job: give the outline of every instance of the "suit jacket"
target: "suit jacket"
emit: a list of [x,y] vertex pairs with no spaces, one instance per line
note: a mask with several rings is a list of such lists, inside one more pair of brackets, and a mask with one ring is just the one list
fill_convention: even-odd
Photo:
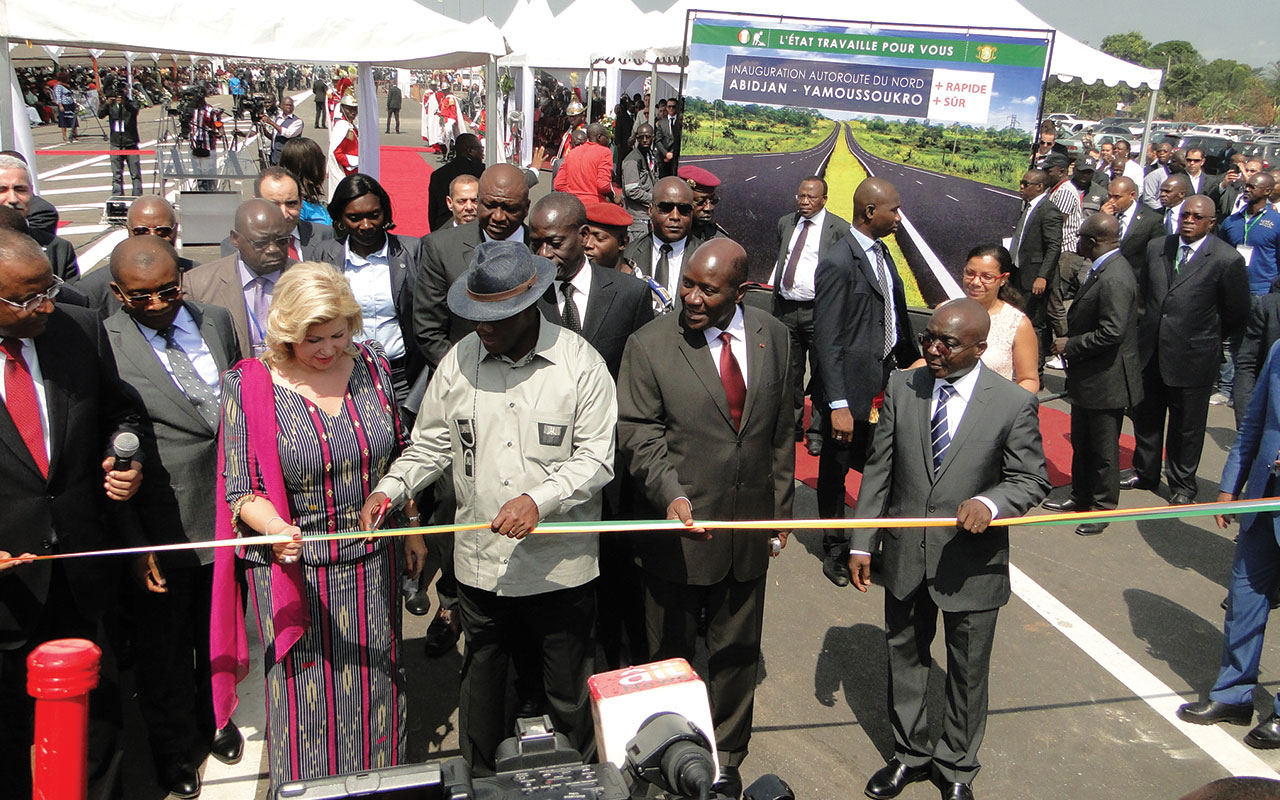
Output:
[[449,192],[449,185],[458,175],[466,174],[479,178],[485,169],[484,161],[473,161],[460,157],[455,158],[432,172],[429,182],[428,193],[428,220],[431,232],[440,231],[453,218],[446,202]]
[[[982,366],[974,391],[938,472],[933,471],[930,425],[934,378],[926,367],[893,374],[889,382],[854,514],[859,519],[883,517],[953,517],[961,502],[981,494],[996,504],[999,518],[1019,517],[1043,499],[1050,488],[1041,441],[1036,397]],[[1008,528],[994,525],[976,536],[952,525],[924,528],[853,529],[851,548],[871,552],[879,538],[886,591],[905,602],[924,586],[940,610],[955,612],[989,610],[1006,604],[1010,596]]]
[[[1208,196],[1212,199],[1218,190],[1221,179],[1221,175],[1210,174],[1202,171],[1200,178],[1200,184],[1197,188],[1193,183],[1192,190],[1188,192],[1188,196],[1196,194],[1200,194]],[[1187,174],[1188,179],[1191,179],[1191,175]]]
[[[138,410],[126,399],[106,337],[93,311],[58,304],[35,344],[46,393],[49,425],[49,477],[42,476],[4,404],[0,404],[0,506],[6,521],[0,528],[0,548],[13,554],[87,551],[142,543],[127,514],[127,504],[106,499],[103,486],[102,462],[116,433],[127,430],[143,437]],[[0,578],[0,650],[20,647],[40,618],[50,587],[51,570],[48,562],[38,562],[12,570]],[[118,566],[114,559],[73,559],[63,562],[75,602],[84,618],[97,619],[117,592]]]
[[[210,426],[164,367],[153,348],[131,317],[121,309],[104,321],[106,337],[115,357],[127,397],[144,412],[143,422],[146,469],[143,484],[131,502],[146,542],[157,545],[215,539],[215,500],[210,488],[214,485],[217,462],[217,428]],[[240,349],[230,314],[223,308],[184,301],[221,373],[239,361]],[[180,551],[161,555],[163,566],[179,567],[213,563],[213,551]]]
[[[447,307],[447,294],[452,283],[466,272],[472,258],[472,252],[482,241],[482,233],[478,219],[466,224],[436,231],[421,238],[418,275],[414,285],[413,312],[412,316],[414,337],[405,341],[416,341],[428,367],[433,370],[451,347],[474,329],[474,323],[455,317]],[[525,237],[528,242],[528,230],[522,225]]]
[[[799,223],[801,216],[798,211],[781,216],[777,225],[778,255],[772,275],[773,293],[776,302],[780,295],[782,278],[790,256],[789,245],[796,227]],[[818,254],[819,261],[826,258],[831,249],[849,232],[850,224],[827,209],[822,229],[819,233]]]
[[[644,275],[652,277],[655,240],[654,233],[650,232],[639,237],[633,238],[623,251],[623,256],[636,264]],[[689,259],[705,240],[695,235],[692,228],[686,238],[682,264],[688,263]],[[678,290],[672,294],[678,306],[678,293],[679,279],[674,284]],[[656,244],[660,248],[662,243]]]
[[[847,399],[854,420],[867,420],[874,397],[883,390],[884,299],[876,272],[875,257],[864,252],[851,233],[849,231],[817,266],[814,323],[818,369],[813,394],[829,404],[832,400]],[[891,356],[900,368],[909,365],[920,355],[908,320],[904,285],[894,266],[892,258],[888,256],[897,328],[897,342]]]
[[1121,254],[1113,251],[1083,282],[1067,312],[1066,385],[1071,404],[1087,409],[1129,409],[1142,398],[1141,373],[1138,363],[1137,332],[1137,282],[1132,268]]
[[[591,271],[591,289],[582,325],[582,335],[604,359],[610,374],[617,381],[624,350],[629,336],[654,318],[648,283],[626,274],[590,263],[585,267]],[[539,306],[547,320],[562,325],[555,298],[551,296],[555,292],[554,285],[539,301]]]
[[[405,346],[405,367],[407,380],[411,385],[422,370],[425,363],[415,343],[413,331],[413,306],[420,256],[420,239],[388,233],[388,259],[390,263],[390,291],[396,310],[397,320]],[[318,244],[315,255],[316,260],[331,264],[342,270],[345,263],[345,241],[330,239]]]
[[1260,297],[1254,302],[1236,358],[1236,374],[1233,397],[1238,430],[1241,425],[1260,372],[1273,343],[1280,339],[1280,278],[1273,282],[1271,292]]
[[[237,265],[238,253],[196,267],[184,276],[184,290],[187,298],[204,304],[219,306],[229,311],[234,324],[236,338],[239,342],[241,358],[252,358],[252,346],[242,286]],[[288,262],[287,266],[295,262]]]
[[658,119],[654,126],[654,145],[655,159],[660,172],[664,171],[671,162],[665,162],[665,155],[674,152],[675,135],[669,117],[664,115]]
[[1216,188],[1217,194],[1217,220],[1219,224],[1232,214],[1237,200],[1243,190],[1244,182],[1243,177],[1232,185],[1222,185],[1221,180]]
[[[1269,351],[1235,441],[1225,464],[1219,490],[1244,499],[1255,499],[1272,495],[1272,469],[1276,453],[1280,451],[1280,366],[1276,354],[1280,347],[1273,345]],[[1242,536],[1253,524],[1257,514],[1245,514],[1240,517]],[[1273,515],[1270,521],[1273,531],[1280,531],[1279,518]]]
[[1121,254],[1134,270],[1140,280],[1145,268],[1147,248],[1150,242],[1166,235],[1163,222],[1163,213],[1151,210],[1139,202],[1134,202],[1138,210],[1121,240],[1120,245]]
[[28,202],[27,217],[27,224],[30,229],[41,231],[51,236],[56,234],[59,220],[59,214],[55,206],[45,199],[34,194]]
[[29,227],[29,232],[31,236],[40,246],[51,263],[53,273],[60,278],[68,282],[76,282],[80,276],[80,272],[74,248],[67,240],[39,229]]
[[620,169],[623,189],[623,207],[637,221],[648,220],[653,188],[658,179],[658,173],[662,159],[662,152],[656,146],[650,147],[654,155],[654,169],[650,170],[647,162],[639,148],[632,149],[623,159]]
[[1050,281],[1057,275],[1057,267],[1062,247],[1062,215],[1046,195],[1040,200],[1027,218],[1017,255],[1018,263],[1013,277],[1016,287],[1025,293],[1031,293],[1035,279],[1044,278]]
[[[109,287],[112,280],[108,264],[104,263],[86,273],[74,286],[86,299],[89,306],[97,311],[100,318],[104,320],[120,309],[121,304]],[[179,270],[184,274],[199,264],[190,259],[180,256],[178,260]],[[59,299],[63,300],[60,293]]]
[[1239,330],[1245,322],[1250,308],[1249,284],[1244,261],[1236,249],[1214,235],[1207,235],[1192,258],[1174,275],[1175,256],[1182,243],[1179,236],[1166,236],[1149,244],[1143,291],[1145,312],[1139,327],[1139,363],[1145,371],[1158,356],[1159,378],[1169,387],[1211,386],[1217,376],[1223,339]]
[[[297,228],[301,245],[300,260],[305,261],[319,260],[318,255],[318,247],[325,241],[333,240],[335,236],[333,228],[327,225],[306,220],[298,219]],[[220,242],[220,256],[234,255],[238,253],[229,235]]]
[[[695,519],[790,519],[794,489],[794,382],[790,374],[789,333],[784,325],[762,310],[743,306],[748,348],[747,393],[739,431],[734,428],[723,386],[703,332],[685,329],[679,314],[667,314],[635,333],[626,346],[619,381],[618,446],[648,508],[640,511],[644,518],[662,518],[670,502],[682,496],[689,498]],[[739,581],[755,579],[765,573],[770,556],[769,531],[715,531],[709,541],[694,541],[674,532],[650,532],[633,539],[641,567],[669,582],[709,586],[730,576]]]

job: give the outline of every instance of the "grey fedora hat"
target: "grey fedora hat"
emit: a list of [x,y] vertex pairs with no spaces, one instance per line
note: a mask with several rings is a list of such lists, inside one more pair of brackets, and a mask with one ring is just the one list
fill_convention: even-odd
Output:
[[525,244],[508,241],[491,241],[481,243],[474,251],[468,270],[451,285],[448,295],[448,308],[460,318],[475,322],[494,322],[512,317],[535,303],[552,283],[556,273],[554,264],[548,259],[533,254]]

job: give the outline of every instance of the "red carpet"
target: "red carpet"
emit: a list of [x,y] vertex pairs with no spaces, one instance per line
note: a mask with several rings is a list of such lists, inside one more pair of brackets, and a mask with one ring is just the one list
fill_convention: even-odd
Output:
[[[1048,477],[1054,488],[1069,485],[1072,452],[1069,431],[1070,423],[1068,413],[1042,406],[1039,411],[1040,425],[1047,465]],[[811,488],[816,488],[818,469],[818,458],[808,455],[803,443],[797,443],[796,448],[796,478]],[[1131,468],[1134,445],[1134,438],[1126,434],[1120,438],[1120,457],[1121,469]],[[846,477],[846,505],[854,507],[862,475],[851,470]],[[806,426],[810,406],[806,399]]]
[[381,168],[381,183],[391,197],[396,226],[393,232],[400,235],[421,236],[429,232],[427,208],[429,180],[433,170],[423,154],[429,152],[428,148],[403,146],[381,146],[380,150]]

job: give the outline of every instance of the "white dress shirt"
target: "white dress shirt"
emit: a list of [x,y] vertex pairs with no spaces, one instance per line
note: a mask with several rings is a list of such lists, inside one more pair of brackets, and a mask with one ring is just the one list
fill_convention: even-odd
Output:
[[1163,226],[1167,234],[1170,233],[1169,228],[1170,220],[1172,223],[1173,229],[1171,233],[1177,235],[1180,228],[1180,214],[1185,200],[1175,206],[1164,210]]
[[[591,265],[589,260],[584,257],[582,266],[568,283],[572,288],[572,292],[579,317],[579,325],[584,324],[591,290]],[[558,279],[553,282],[556,306],[561,319],[563,319],[564,301],[563,286],[565,282]]]
[[343,272],[361,309],[363,324],[362,340],[377,340],[383,347],[389,361],[397,361],[405,356],[406,350],[391,290],[389,252],[389,239],[381,249],[365,258],[351,251],[349,240],[344,246],[344,259]]
[[[204,383],[209,386],[215,397],[219,397],[221,375],[213,355],[201,335],[197,324],[186,307],[181,307],[172,324],[175,329],[174,339],[186,354],[197,374]],[[160,362],[168,374],[173,378],[173,371],[170,363],[166,339],[160,331],[140,324],[135,321],[135,325],[154,350]]]
[[1122,240],[1127,234],[1129,228],[1137,214],[1140,203],[1136,201],[1117,217],[1120,223],[1120,239]]
[[744,315],[740,305],[735,308],[734,315],[726,328],[708,327],[704,332],[714,366],[720,375],[721,354],[724,344],[720,338],[721,334],[727,332],[731,338],[731,351],[738,363],[744,382],[744,386],[749,386],[748,361],[748,349],[746,339]]
[[688,240],[687,236],[678,241],[667,243],[654,236],[652,240],[650,269],[648,274],[656,279],[658,262],[661,256],[661,246],[668,243],[673,250],[668,257],[668,271],[667,282],[664,287],[673,298],[677,298],[686,246]]
[[[43,382],[42,373],[33,338],[24,338],[19,340],[22,346],[21,354],[26,363],[33,381],[43,429],[43,439],[47,461],[50,456],[50,428],[46,392]],[[7,364],[8,356],[0,349],[0,400],[7,402],[7,396],[3,378],[3,369]]]
[[[780,293],[784,298],[795,301],[813,301],[815,294],[815,278],[819,257],[820,233],[825,222],[826,211],[824,207],[810,219],[811,223],[797,264],[792,287],[788,289],[780,289]],[[803,217],[796,225],[787,247],[787,253],[779,267],[778,280],[780,286],[797,240],[803,228]]]
[[[254,310],[254,288],[253,283],[259,276],[248,268],[241,258],[237,255],[237,267],[242,289],[251,341],[256,342],[264,342],[267,323],[267,319],[257,320]],[[260,277],[265,277],[267,281],[264,291],[268,299],[268,308],[274,293],[274,287],[282,274],[281,269]]]

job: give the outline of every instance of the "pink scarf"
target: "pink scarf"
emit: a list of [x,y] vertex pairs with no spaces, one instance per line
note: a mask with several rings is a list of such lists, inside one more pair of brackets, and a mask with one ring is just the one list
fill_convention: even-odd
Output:
[[[234,548],[224,547],[216,549],[211,613],[210,640],[213,702],[217,728],[221,729],[228,723],[238,703],[236,686],[248,673],[249,660],[245,624],[245,614]],[[248,436],[248,458],[251,472],[255,462],[263,477],[268,499],[285,522],[292,525],[279,457],[276,413],[272,380],[266,367],[257,359],[246,359],[235,365],[241,376],[241,405]],[[271,564],[271,611],[275,633],[274,650],[276,661],[281,662],[310,625],[307,595],[302,564],[298,561],[289,565]],[[220,440],[218,451],[217,482],[217,540],[235,538],[224,478],[225,452]]]

